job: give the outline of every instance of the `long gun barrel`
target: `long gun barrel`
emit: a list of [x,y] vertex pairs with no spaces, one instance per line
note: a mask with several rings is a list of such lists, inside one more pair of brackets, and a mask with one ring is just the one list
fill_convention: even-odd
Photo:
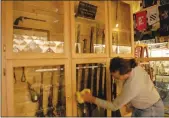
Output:
[[38,103],[39,101],[39,107],[37,113],[36,111],[36,116],[39,117],[44,117],[45,116],[43,110],[43,71],[41,74],[41,80],[40,93]]
[[48,98],[48,107],[47,116],[51,117],[56,116],[54,113],[53,100],[53,84],[54,72],[52,72],[51,83],[50,91],[48,92],[50,92]]
[[63,98],[63,95],[65,91],[64,92],[63,83],[63,78],[64,80],[63,76],[64,70],[64,66],[61,65],[60,68],[60,76],[59,83],[58,98],[58,102],[56,106],[56,111],[58,115],[58,116],[62,116],[62,117],[66,116],[66,112],[64,111],[66,111],[65,104],[65,98]]
[[102,88],[102,84],[103,80],[101,79],[105,79],[103,77],[103,66],[104,65],[100,64],[100,71],[99,80],[99,84],[98,97],[102,99],[104,98],[104,92]]
[[80,42],[80,24],[78,24],[77,27],[77,32],[76,30],[77,34],[77,40],[76,45],[77,43],[76,48],[76,53],[79,53],[80,52],[79,47],[79,45],[78,45]]
[[14,25],[19,25],[20,20],[22,23],[24,19],[34,20],[37,21],[46,22],[46,20],[44,20],[32,18],[22,16],[18,16],[20,17],[16,18],[15,22],[14,20]]

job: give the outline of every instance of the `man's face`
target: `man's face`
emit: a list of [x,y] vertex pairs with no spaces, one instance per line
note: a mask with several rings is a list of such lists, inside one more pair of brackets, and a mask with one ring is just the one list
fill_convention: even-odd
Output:
[[124,80],[128,78],[129,77],[128,74],[120,75],[120,72],[118,71],[114,72],[111,73],[114,79]]

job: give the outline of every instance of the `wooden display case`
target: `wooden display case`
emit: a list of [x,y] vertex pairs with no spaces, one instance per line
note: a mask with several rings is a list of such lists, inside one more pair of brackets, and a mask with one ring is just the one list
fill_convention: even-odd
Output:
[[[8,88],[7,97],[7,110],[8,116],[35,116],[35,114],[41,112],[39,111],[43,111],[45,117],[49,109],[47,108],[54,108],[54,112],[56,116],[72,116],[72,111],[71,113],[72,106],[71,102],[72,104],[71,92],[68,90],[71,90],[71,79],[67,76],[70,75],[69,67],[70,69],[68,61],[64,60],[53,60],[51,59],[47,61],[45,60],[18,60],[8,61],[7,68],[7,78],[8,78],[6,86]],[[49,99],[48,97],[53,93],[51,102],[52,106],[48,106],[49,104]],[[53,90],[51,92],[51,88],[52,86]],[[44,115],[40,115],[38,116],[42,116]]]
[[[88,65],[97,63],[98,64],[105,64],[106,68],[106,96],[108,101],[111,101],[111,91],[109,67],[110,58],[117,56],[121,56],[127,58],[132,56],[133,40],[132,36],[132,16],[131,5],[121,2],[119,3],[126,7],[125,10],[120,10],[118,14],[122,14],[128,10],[127,14],[131,17],[127,17],[131,22],[125,25],[125,16],[121,15],[119,20],[124,27],[119,26],[120,32],[118,35],[121,43],[131,47],[131,54],[117,54],[112,52],[112,29],[114,16],[109,13],[114,13],[113,2],[107,1],[83,1],[86,3],[97,7],[95,19],[91,19],[78,16],[74,17],[78,11],[79,1],[9,1],[2,1],[2,12],[3,13],[2,22],[3,60],[3,109],[3,116],[27,116],[32,115],[36,112],[37,104],[30,104],[26,108],[23,103],[23,108],[19,107],[15,104],[15,99],[18,94],[20,94],[22,100],[25,102],[28,95],[27,84],[19,81],[21,85],[15,86],[14,79],[14,71],[21,71],[20,77],[22,74],[22,67],[31,68],[42,66],[46,67],[64,65],[65,70],[64,76],[65,82],[66,112],[66,116],[77,116],[77,103],[75,96],[77,82],[76,77],[76,65],[82,66],[83,64]],[[18,90],[25,91],[15,94],[14,89],[19,86],[24,88]],[[123,34],[128,37],[125,43],[123,41]],[[107,110],[107,116],[111,116],[111,111]],[[25,78],[32,78],[32,76],[28,74]],[[78,29],[80,27],[80,34],[78,37]],[[47,77],[46,80],[52,79],[51,77]],[[33,73],[30,69],[27,73]],[[28,110],[27,113],[23,110]],[[26,73],[27,69],[23,71]],[[79,36],[79,42],[77,40]],[[81,50],[78,52],[75,50]],[[44,104],[47,104],[46,100]],[[19,113],[23,112],[23,114]]]
[[109,40],[110,46],[109,48],[111,57],[117,56],[126,57],[133,57],[134,51],[134,39],[133,26],[132,3],[123,1],[109,1],[109,21]]
[[[72,62],[72,78],[73,100],[73,107],[74,105],[73,112],[73,116],[78,116],[79,114],[79,110],[77,106],[77,105],[79,106],[82,104],[78,104],[76,100],[75,95],[76,92],[81,90],[82,81],[78,80],[78,79],[82,79],[80,80],[85,79],[84,86],[86,88],[88,88],[87,80],[91,79],[93,87],[93,89],[91,89],[92,94],[96,94],[94,92],[94,86],[97,92],[99,88],[98,83],[99,85],[99,79],[97,77],[99,77],[99,72],[101,72],[99,68],[99,64],[103,64],[106,65],[105,68],[104,72],[105,72],[106,76],[104,79],[106,79],[106,98],[102,98],[102,99],[106,99],[110,101],[111,100],[110,91],[111,93],[110,84],[110,79],[108,75],[109,75],[108,68],[107,68],[109,64],[107,60],[100,58],[102,59],[74,59]],[[106,116],[111,116],[111,111],[109,110],[107,110]],[[97,78],[96,82],[97,84],[95,85],[93,85],[94,81],[93,80],[95,77],[96,79]],[[98,71],[96,77],[94,75],[96,71],[93,69],[97,69]],[[90,78],[88,75],[90,75],[89,74],[89,69],[92,69]],[[99,117],[100,114],[94,114],[95,117]],[[100,97],[97,94],[94,96]],[[80,73],[82,75],[84,76],[80,76]],[[86,73],[85,76],[83,73]],[[77,79],[77,76],[79,78]],[[93,79],[92,76],[94,77]],[[80,70],[81,69],[83,70]],[[106,70],[106,73],[105,71]]]
[[[71,39],[72,53],[72,57],[75,58],[85,58],[104,57],[108,57],[109,52],[108,47],[108,16],[107,1],[84,1],[78,2],[80,1],[72,2],[74,1],[70,2],[71,26]],[[94,10],[91,12],[95,12],[95,17],[93,18],[89,18],[82,13],[82,15],[81,16],[81,11],[83,12],[82,10],[80,11],[82,5],[85,6],[85,5],[88,6],[92,7]],[[82,9],[85,10],[87,10],[87,8]],[[81,2],[83,4],[80,6]],[[87,51],[84,51],[84,47],[85,49]],[[85,46],[86,44],[86,48]]]
[[4,17],[5,21],[4,26],[5,33],[4,37],[6,40],[5,39],[5,44],[2,46],[5,48],[6,52],[6,58],[9,59],[19,59],[42,58],[64,58],[68,56],[69,42],[70,35],[69,32],[69,12],[69,2],[67,1],[38,1],[34,2],[30,1],[4,1],[3,3],[4,9],[2,10],[8,11],[6,12]]

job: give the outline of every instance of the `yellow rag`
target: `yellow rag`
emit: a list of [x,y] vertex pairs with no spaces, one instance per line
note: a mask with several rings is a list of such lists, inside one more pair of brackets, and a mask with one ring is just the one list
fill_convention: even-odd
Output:
[[91,92],[90,89],[84,89],[80,92],[76,92],[76,95],[78,103],[82,104],[83,102],[84,104],[84,101],[82,97],[81,97],[85,92],[89,92],[90,93]]

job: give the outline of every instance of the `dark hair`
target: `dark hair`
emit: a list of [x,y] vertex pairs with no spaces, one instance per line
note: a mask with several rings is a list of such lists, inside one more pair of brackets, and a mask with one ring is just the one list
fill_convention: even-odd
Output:
[[112,58],[110,62],[110,68],[109,66],[110,72],[114,72],[119,71],[120,73],[120,75],[122,75],[126,74],[132,70],[133,67],[134,69],[137,65],[137,61],[136,63],[135,59],[125,59],[118,57],[114,57],[116,58]]

